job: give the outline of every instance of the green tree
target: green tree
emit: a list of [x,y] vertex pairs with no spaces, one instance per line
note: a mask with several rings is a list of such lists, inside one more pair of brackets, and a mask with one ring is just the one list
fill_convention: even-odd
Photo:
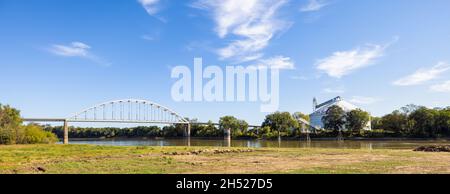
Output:
[[208,121],[208,123],[206,125],[200,126],[200,128],[197,134],[198,136],[203,137],[218,137],[223,136],[223,132],[222,132],[216,128],[212,121]]
[[47,131],[43,131],[41,126],[31,124],[29,125],[23,126],[24,132],[23,137],[20,143],[25,144],[49,143],[54,143],[58,141],[58,139],[55,134],[52,133]]
[[438,117],[439,111],[433,109],[429,109],[425,107],[421,107],[416,110],[411,113],[410,112],[409,119],[414,122],[414,135],[420,136],[431,137],[436,137],[438,134],[437,128],[435,124],[436,118]]
[[57,141],[57,137],[53,133],[49,132],[43,130],[41,126],[31,124],[26,126],[22,126],[22,120],[19,111],[9,106],[4,106],[0,104],[0,144],[21,144],[44,143],[53,143]]
[[21,128],[22,121],[20,115],[20,111],[11,107],[7,105],[5,106],[0,104],[0,144],[14,144],[21,141],[21,137],[23,136]]
[[239,129],[238,134],[235,135],[237,136],[241,136],[246,135],[248,131],[248,127],[249,125],[246,121],[242,120],[238,120],[239,127],[240,131]]
[[221,117],[219,121],[219,128],[223,131],[228,130],[230,131],[232,136],[236,137],[241,135],[247,130],[248,126],[247,122],[242,120],[240,120],[232,116],[223,116],[225,117]]
[[329,107],[325,115],[322,119],[322,121],[324,124],[325,129],[330,129],[336,131],[341,131],[342,128],[345,124],[345,111],[340,107],[336,105],[332,105],[334,106]]
[[260,128],[258,132],[258,136],[262,138],[270,138],[272,137],[271,128],[269,126],[265,126],[265,127]]
[[395,111],[394,111],[390,114],[386,115],[381,118],[381,128],[385,130],[394,132],[395,133],[400,135],[401,134],[405,135],[409,134],[413,125],[413,123],[409,120],[407,115],[397,110]]
[[280,137],[281,136],[281,132],[286,132],[290,129],[293,129],[298,127],[298,123],[292,116],[289,112],[275,112],[275,113],[267,115],[263,123],[262,122],[262,127],[266,127],[267,126],[271,128],[273,130],[277,130],[278,132],[278,136]]
[[400,111],[404,114],[408,116],[412,113],[419,109],[420,108],[422,107],[413,104],[409,104],[405,106],[401,108],[400,107]]
[[371,123],[372,129],[382,129],[382,127],[381,118],[379,117],[371,117]]
[[358,132],[359,134],[363,128],[367,126],[367,125],[370,120],[370,114],[367,112],[360,109],[356,109],[347,113],[345,118],[346,120],[346,126],[349,131],[354,133]]
[[309,115],[299,112],[295,112],[293,115],[293,118],[296,119],[300,118],[305,120],[309,122],[310,120],[310,119]]
[[446,108],[439,111],[437,117],[436,115],[435,122],[436,128],[439,134],[440,134],[443,136],[450,137],[450,108]]

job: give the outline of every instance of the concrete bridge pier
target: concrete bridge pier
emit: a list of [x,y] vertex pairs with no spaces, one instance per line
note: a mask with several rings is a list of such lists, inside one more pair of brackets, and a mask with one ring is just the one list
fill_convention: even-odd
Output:
[[191,124],[188,124],[187,127],[187,135],[190,139],[191,135]]
[[64,120],[64,133],[63,142],[65,145],[69,144],[68,131],[68,124],[67,120]]
[[224,137],[226,145],[226,147],[231,147],[231,129],[225,129],[224,134],[225,132],[224,136],[225,135]]
[[186,144],[189,148],[191,145],[191,125],[189,122],[186,126],[185,136],[186,138]]
[[185,133],[185,137],[186,137],[190,138],[191,136],[191,125],[189,122],[187,125],[186,123]]

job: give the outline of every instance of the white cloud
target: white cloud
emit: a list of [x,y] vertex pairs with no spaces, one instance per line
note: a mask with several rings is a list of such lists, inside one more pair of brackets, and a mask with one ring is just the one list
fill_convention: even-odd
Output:
[[263,59],[259,61],[265,66],[278,69],[293,69],[295,68],[295,64],[294,63],[289,57],[280,56],[276,56],[268,59]]
[[89,52],[91,48],[90,46],[84,43],[80,42],[73,42],[69,45],[64,45],[56,44],[52,45],[50,49],[49,50],[50,52],[56,55],[67,57],[79,57],[87,59],[104,66],[108,66],[111,64],[110,63],[95,55]]
[[228,59],[233,58],[239,61],[251,60],[255,60],[263,56],[261,51],[268,46],[271,39],[277,34],[289,28],[290,24],[277,18],[276,15],[280,8],[287,3],[287,0],[247,0],[243,1],[231,0],[198,0],[191,6],[211,12],[216,24],[215,30],[220,38],[224,38],[231,37],[230,43],[225,47],[218,49],[217,54],[223,59]]
[[329,3],[323,0],[309,0],[308,4],[307,4],[300,8],[300,11],[303,12],[307,12],[318,11],[324,7],[329,5]]
[[366,105],[375,103],[381,101],[379,98],[368,97],[360,96],[353,96],[351,100],[349,101],[356,104],[361,104]]
[[323,59],[321,59],[316,62],[316,68],[327,73],[330,77],[340,78],[351,73],[356,70],[374,64],[376,59],[380,58],[384,55],[384,51],[389,45],[367,45],[364,47],[359,47],[355,49],[347,51],[339,51],[334,53],[330,56]]
[[419,85],[426,82],[437,78],[443,73],[449,70],[450,70],[450,64],[443,62],[439,62],[438,64],[429,69],[425,69],[423,68],[418,70],[414,73],[398,80],[392,83],[395,85],[400,86],[406,86]]
[[63,45],[56,45],[58,44],[52,45],[52,47],[51,52],[57,55],[72,57],[84,57],[88,55],[88,51],[91,47],[88,45],[84,43],[80,42],[72,42],[69,46]]
[[450,92],[450,80],[443,83],[434,85],[433,84],[430,88],[432,91],[437,92]]
[[329,93],[329,94],[333,93],[337,94],[341,94],[345,92],[344,89],[340,88],[326,88],[321,91],[324,93]]
[[160,0],[138,0],[138,2],[142,5],[149,15],[154,15],[158,13],[159,9],[158,4]]
[[261,59],[256,62],[256,63],[257,64],[249,65],[250,68],[259,69],[268,69],[272,68],[273,69],[284,70],[288,69],[289,70],[295,69],[295,65],[293,61],[288,57],[280,56],[276,56],[274,57],[265,59]]
[[144,35],[140,37],[143,39],[149,41],[154,41],[156,38],[152,36],[148,35]]

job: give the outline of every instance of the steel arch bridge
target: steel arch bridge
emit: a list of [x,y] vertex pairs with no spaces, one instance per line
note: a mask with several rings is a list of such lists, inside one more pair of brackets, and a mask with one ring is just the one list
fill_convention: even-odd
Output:
[[66,120],[73,122],[102,122],[115,123],[113,122],[122,123],[148,123],[171,124],[188,124],[189,122],[184,117],[168,108],[153,102],[147,100],[130,99],[118,100],[101,103],[74,114]]
[[166,124],[181,124],[186,126],[186,136],[190,137],[190,124],[187,119],[174,111],[166,107],[148,100],[130,99],[126,99],[122,100],[118,100],[110,101],[98,104],[78,112],[67,118],[60,119],[54,118],[25,118],[22,120],[29,122],[64,122],[64,144],[68,144],[68,122],[88,122],[111,123],[138,123],[145,124],[143,123]]

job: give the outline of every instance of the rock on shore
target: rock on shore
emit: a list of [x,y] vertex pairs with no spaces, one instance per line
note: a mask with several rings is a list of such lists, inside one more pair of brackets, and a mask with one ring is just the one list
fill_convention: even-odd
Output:
[[450,145],[435,145],[431,146],[422,146],[415,149],[414,150],[414,151],[431,152],[450,152]]

